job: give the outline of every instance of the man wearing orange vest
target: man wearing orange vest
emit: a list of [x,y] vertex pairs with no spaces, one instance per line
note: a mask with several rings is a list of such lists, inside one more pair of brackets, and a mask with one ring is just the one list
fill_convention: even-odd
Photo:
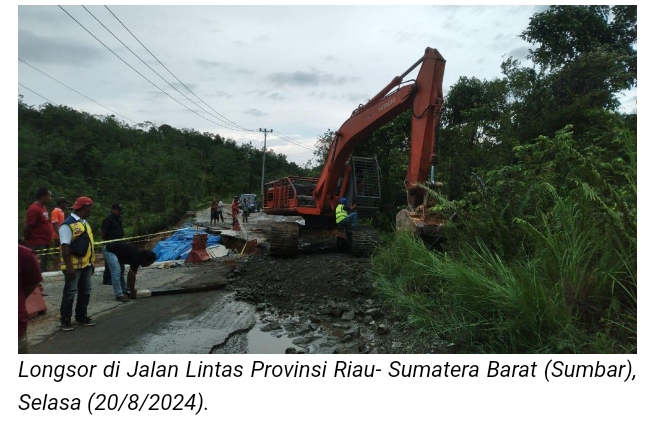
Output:
[[92,200],[87,197],[79,197],[71,207],[73,211],[60,227],[59,232],[61,247],[61,268],[64,273],[65,280],[60,311],[61,330],[66,331],[73,330],[71,320],[73,313],[73,300],[77,297],[74,313],[77,325],[92,326],[96,324],[87,314],[91,291],[91,278],[94,272],[94,241],[91,228],[86,219],[90,216],[93,204]]
[[61,225],[65,219],[65,214],[63,210],[67,207],[68,202],[67,202],[66,198],[61,197],[56,200],[56,206],[53,210],[51,214],[51,221],[53,229],[53,236],[54,246],[57,252],[53,255],[54,259],[54,269],[59,271],[60,267],[60,260],[59,251],[60,245],[59,236],[58,232]]

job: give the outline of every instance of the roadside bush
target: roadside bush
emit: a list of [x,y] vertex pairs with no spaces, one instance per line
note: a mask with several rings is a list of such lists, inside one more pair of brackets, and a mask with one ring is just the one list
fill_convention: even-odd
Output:
[[[399,234],[372,258],[378,294],[406,316],[406,323],[435,338],[454,342],[460,352],[491,353],[587,353],[636,352],[637,298],[636,255],[636,152],[633,137],[621,135],[623,154],[606,161],[601,149],[586,147],[581,153],[566,128],[555,139],[542,138],[534,144],[515,148],[517,170],[496,171],[489,179],[483,201],[470,202],[459,222],[452,225],[451,251],[444,253],[432,252],[408,234]],[[488,235],[484,232],[493,228],[510,229]],[[512,173],[509,190],[505,184],[507,172]],[[501,207],[505,201],[520,207]]]

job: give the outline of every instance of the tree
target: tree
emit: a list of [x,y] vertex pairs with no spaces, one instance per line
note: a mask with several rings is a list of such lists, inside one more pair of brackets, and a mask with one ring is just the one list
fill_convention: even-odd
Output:
[[541,13],[535,14],[531,19],[528,27],[521,35],[523,39],[539,47],[532,51],[529,57],[536,64],[554,71],[578,60],[583,56],[598,50],[613,53],[619,64],[628,77],[624,84],[626,87],[636,86],[637,52],[633,45],[637,42],[637,6],[620,5],[616,6],[600,5],[602,6],[553,6]]
[[336,133],[329,129],[319,137],[315,145],[317,149],[312,153],[315,157],[315,164],[317,169],[318,168],[320,172],[324,165],[332,142]]
[[443,108],[441,133],[438,147],[440,158],[439,180],[445,182],[447,195],[451,198],[460,198],[469,187],[469,179],[472,172],[476,171],[479,166],[486,166],[503,161],[510,152],[511,144],[509,132],[511,122],[508,112],[508,100],[507,80],[482,81],[474,77],[470,78],[463,76],[450,88]]
[[[111,116],[96,116],[61,106],[45,105],[38,108],[26,106],[19,99],[18,118],[19,227],[22,223],[24,214],[38,187],[48,186],[56,196],[66,196],[70,201],[79,196],[91,196],[99,212],[91,216],[91,226],[98,227],[111,203],[119,200],[129,212],[125,217],[126,234],[139,235],[161,230],[179,221],[188,210],[206,206],[208,197],[220,196],[227,197],[260,185],[261,153],[249,144],[238,144],[232,140],[190,129],[180,129],[167,125],[156,126],[148,121],[134,128],[118,122]],[[307,171],[288,161],[286,156],[270,153],[266,161],[270,176],[306,175]],[[250,179],[249,164],[252,170]]]

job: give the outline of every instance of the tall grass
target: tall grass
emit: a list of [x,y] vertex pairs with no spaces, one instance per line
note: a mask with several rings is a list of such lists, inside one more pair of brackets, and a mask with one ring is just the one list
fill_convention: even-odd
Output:
[[409,234],[399,233],[389,247],[372,258],[378,294],[405,315],[406,324],[435,339],[455,343],[460,352],[486,353],[590,353],[631,352],[636,350],[636,314],[614,298],[616,286],[624,285],[614,278],[624,271],[618,264],[608,269],[590,266],[593,258],[601,260],[604,256],[597,243],[592,255],[583,236],[565,236],[571,245],[542,242],[552,252],[546,257],[506,263],[479,239],[458,257],[428,250]]
[[[528,186],[529,193],[536,190],[542,199],[526,220],[514,217],[504,225],[519,228],[519,237],[528,248],[519,249],[519,256],[500,249],[493,239],[491,246],[478,236],[474,241],[460,243],[455,251],[447,253],[432,252],[410,234],[398,233],[372,260],[378,294],[405,316],[406,323],[431,338],[455,343],[459,352],[488,353],[625,353],[637,351],[636,194],[636,157],[632,143],[623,142],[629,157],[617,161],[619,176],[627,181],[616,186],[601,182],[606,176],[600,171],[611,165],[595,165],[583,157],[587,177],[571,172],[566,176],[570,183],[564,188],[556,188],[545,180],[541,186]],[[495,214],[488,219],[501,223],[501,214]],[[503,233],[494,237],[510,238],[513,234]]]

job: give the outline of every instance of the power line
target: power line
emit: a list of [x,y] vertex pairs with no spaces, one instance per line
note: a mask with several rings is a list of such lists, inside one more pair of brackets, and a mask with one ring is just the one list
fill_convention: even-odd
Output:
[[60,106],[43,96],[36,92],[24,85],[23,85],[19,82],[18,81],[19,86],[21,86],[29,91],[42,98],[51,104],[55,106]]
[[18,58],[19,61],[34,69],[40,73],[62,85],[81,96],[96,104],[125,119],[135,125],[137,124],[136,122],[119,113],[112,110],[98,102],[77,91],[69,86],[51,76],[37,68],[25,61],[20,58]]
[[245,128],[235,123],[224,116],[214,109],[212,107],[196,94],[180,79],[161,62],[127,27],[105,4],[105,7],[114,17],[151,56],[167,71],[193,95],[210,109],[227,122],[240,129],[246,131],[254,131],[254,130]]
[[[304,147],[308,149],[312,149],[306,147],[310,147],[309,146],[294,140],[282,134],[282,133],[277,132],[274,134],[281,138],[286,140],[299,146],[303,146]],[[317,149],[318,148],[314,145],[313,144],[313,149]]]
[[306,149],[310,151],[317,151],[317,149],[315,148],[309,148],[309,147],[305,145],[290,139],[282,135],[276,133],[272,133],[274,134],[281,139],[285,140],[293,144],[301,147]]
[[195,114],[200,117],[212,123],[222,127],[228,128],[233,130],[234,129],[224,125],[203,116],[179,101],[158,86],[150,80],[137,70],[105,44],[100,40],[91,32],[61,6],[59,5],[57,6],[61,9],[72,19],[81,27],[108,50],[124,63],[135,72],[152,85],[167,96],[182,106]]
[[[137,58],[148,68],[164,81],[172,88],[176,91],[183,97],[196,106],[201,110],[211,116],[217,119],[215,116],[207,111],[180,91],[163,77],[146,62],[132,50],[117,36],[109,29],[92,13],[84,6],[82,5],[83,8],[103,27],[117,40],[128,50]],[[224,128],[233,128],[225,125]],[[219,118],[218,121],[223,122]]]

